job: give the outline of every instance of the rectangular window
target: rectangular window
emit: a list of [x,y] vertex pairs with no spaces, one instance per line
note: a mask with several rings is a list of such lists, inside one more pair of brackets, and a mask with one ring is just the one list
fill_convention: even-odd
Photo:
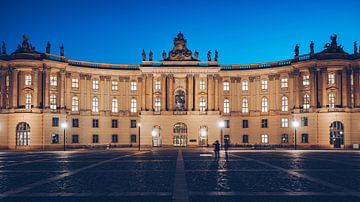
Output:
[[79,119],[75,118],[73,119],[72,120],[72,127],[74,128],[78,128],[79,126]]
[[75,144],[79,143],[79,135],[75,134],[73,135],[72,136],[72,143]]
[[72,88],[74,88],[78,89],[79,87],[79,82],[78,78],[72,78],[72,83],[71,84]]
[[32,76],[30,75],[25,75],[25,84],[26,86],[30,86],[32,83]]
[[53,117],[52,120],[52,127],[59,127],[59,118],[57,117]]
[[59,144],[59,135],[57,134],[52,134],[52,144]]
[[99,90],[99,80],[93,80],[92,83],[92,89],[95,90]]
[[329,73],[328,76],[328,84],[335,84],[335,73]]
[[137,113],[137,106],[136,99],[131,99],[131,112],[135,113],[136,111]]
[[281,88],[288,88],[288,78],[281,78]]
[[261,137],[261,143],[264,144],[268,144],[269,143],[269,139],[268,134],[262,134]]
[[206,85],[204,80],[201,80],[200,83],[200,90],[205,90],[206,89]]
[[113,98],[112,101],[112,112],[114,113],[118,113],[118,100],[115,98]]
[[118,120],[116,119],[112,119],[112,128],[118,128]]
[[261,79],[261,90],[267,90],[268,88],[268,80],[263,79],[262,81]]
[[57,109],[56,95],[50,95],[50,109],[55,110]]
[[289,122],[288,118],[281,118],[281,127],[284,128],[288,128],[289,124]]
[[223,90],[225,91],[229,91],[230,89],[230,83],[228,82],[224,82],[223,85]]
[[25,108],[27,109],[31,109],[31,103],[32,105],[31,101],[32,103],[31,96],[32,95],[28,94],[26,95],[25,96]]
[[334,93],[330,93],[328,96],[329,102],[329,108],[335,108],[335,94]]
[[200,104],[199,102],[200,110],[201,111],[206,111],[206,103],[205,98],[200,98]]
[[261,128],[268,128],[268,120],[266,119],[262,119],[261,122]]
[[242,91],[248,91],[249,87],[249,82],[247,80],[243,80],[245,81],[242,81]]
[[112,143],[118,143],[118,135],[117,134],[113,134],[112,137]]
[[243,99],[242,104],[242,113],[248,113],[249,111],[248,99]]
[[310,79],[309,75],[303,75],[303,86],[309,86],[310,84]]
[[242,120],[243,129],[244,128],[249,128],[249,121],[247,120]]
[[112,81],[112,91],[118,91],[118,81]]
[[301,126],[308,126],[308,117],[301,117]]
[[288,143],[288,134],[282,134],[281,139],[281,143]]
[[79,100],[77,96],[73,96],[72,99],[72,110],[73,112],[77,112],[79,109]]
[[136,128],[137,127],[136,120],[131,120],[130,124],[130,128]]
[[93,118],[92,123],[93,128],[99,128],[99,120],[98,119],[94,119]]
[[137,83],[135,82],[131,82],[131,91],[136,91],[137,89]]
[[155,83],[155,88],[156,90],[160,90],[161,88],[161,81],[160,80],[156,80]]
[[53,86],[57,86],[57,76],[50,76],[50,85]]
[[224,103],[224,110],[223,108],[224,112],[225,113],[229,113],[230,111],[230,104],[228,99],[225,99],[223,105]]
[[304,143],[308,143],[308,134],[305,133],[301,135],[301,142]]
[[224,128],[230,128],[230,120],[224,120],[225,124]]
[[92,143],[99,143],[99,135],[95,134],[92,136]]
[[155,100],[155,104],[154,102],[155,107],[155,111],[158,112],[160,112],[161,108],[161,102],[159,97],[156,97]]
[[243,142],[244,144],[249,143],[249,136],[245,134],[244,136],[243,134]]
[[135,134],[131,134],[130,139],[131,144],[132,143],[136,143],[136,139],[137,139]]

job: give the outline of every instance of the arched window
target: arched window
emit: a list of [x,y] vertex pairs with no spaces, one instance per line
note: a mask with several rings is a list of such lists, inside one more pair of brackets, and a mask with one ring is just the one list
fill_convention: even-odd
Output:
[[134,98],[132,99],[131,100],[131,112],[137,112],[137,106],[136,99]]
[[19,146],[26,146],[30,145],[30,127],[28,123],[24,122],[21,122],[17,125],[16,130],[16,145]]
[[27,109],[31,109],[31,101],[32,103],[31,98],[31,94],[26,94],[25,97],[25,108]]
[[310,96],[307,94],[305,94],[303,98],[303,109],[308,110],[310,107]]
[[248,113],[249,112],[249,108],[248,99],[243,99],[242,102],[242,112],[244,113]]
[[261,112],[268,112],[268,101],[266,97],[263,97],[261,101]]
[[92,101],[92,112],[99,112],[99,99],[96,97],[94,97]]
[[155,107],[155,111],[159,112],[161,109],[161,102],[159,97],[156,97],[154,103],[155,101],[154,105]]
[[200,111],[205,111],[206,109],[206,103],[205,98],[201,97],[200,100],[200,104],[199,102],[200,107]]
[[118,111],[118,100],[115,98],[113,98],[112,101],[112,111],[113,113],[117,113]]
[[329,93],[328,97],[329,101],[329,108],[335,108],[335,94],[333,93]]
[[72,99],[72,110],[73,112],[77,112],[79,109],[79,100],[77,96],[73,96]]
[[230,104],[228,99],[225,99],[224,102],[224,110],[223,108],[224,113],[229,113],[230,111]]
[[284,112],[288,111],[288,98],[285,96],[283,96],[282,99],[282,104],[281,111]]

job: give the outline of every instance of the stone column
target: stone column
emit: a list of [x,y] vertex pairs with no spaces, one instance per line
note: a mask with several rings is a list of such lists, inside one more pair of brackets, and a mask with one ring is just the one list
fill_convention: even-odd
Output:
[[214,75],[214,84],[215,82],[214,87],[214,109],[215,111],[219,111],[219,84],[220,76],[218,75]]
[[154,98],[153,91],[154,87],[153,82],[154,78],[153,75],[150,74],[149,77],[149,91],[150,89],[149,95],[150,93],[149,100],[149,108],[150,106],[149,110],[151,111],[154,111],[154,101],[153,96]]
[[187,77],[187,93],[188,91],[187,96],[187,109],[188,111],[192,111],[194,109],[193,106],[193,87],[194,89],[193,82],[193,76],[192,74],[188,74]]
[[207,88],[207,109],[208,111],[212,111],[214,110],[214,106],[213,102],[214,96],[213,84],[214,80],[213,75],[208,75],[207,78],[207,86],[206,84]]
[[161,76],[161,84],[160,88],[161,94],[161,111],[166,111],[166,76],[167,75],[163,74]]
[[168,107],[167,107],[169,111],[171,111],[175,108],[173,107],[174,105],[174,94],[173,90],[174,91],[173,87],[174,77],[172,74],[169,74],[167,79],[168,87]]
[[38,92],[39,92],[38,89],[39,85],[38,84],[39,77],[38,76],[39,72],[37,68],[34,68],[32,71],[33,85],[33,89],[34,89],[32,97],[32,104],[34,108],[37,108],[39,106],[38,101],[38,95],[39,97]]
[[321,79],[321,86],[322,92],[321,90],[322,98],[321,107],[324,108],[328,105],[328,98],[326,89],[327,85],[327,68],[322,68],[320,69]]
[[91,111],[92,107],[92,79],[91,81],[92,75],[85,75],[86,79],[84,82],[85,83],[84,88],[86,98],[85,98],[84,102],[86,102],[86,110]]
[[60,108],[63,109],[65,108],[65,72],[66,74],[65,70],[61,70],[60,73],[60,80],[59,78],[60,82]]
[[354,87],[353,85],[354,97],[354,106],[355,108],[359,108],[360,106],[360,91],[359,74],[359,68],[354,68],[353,71]]
[[351,89],[350,91],[351,83],[351,78],[350,78],[352,71],[351,73],[351,69],[344,68],[342,71],[342,85],[341,83],[342,91],[342,96],[341,94],[342,100],[342,107],[346,108],[350,107],[351,103],[350,101],[351,95]]
[[194,111],[199,111],[199,76],[200,75],[196,74],[194,76],[195,81],[194,90]]
[[316,69],[315,67],[311,67],[310,69],[309,67],[310,79],[310,106],[311,108],[315,108],[317,107],[317,103],[316,90],[317,92],[316,85],[317,81],[316,80]]
[[295,109],[299,109],[300,105],[299,98],[300,93],[299,78],[300,74],[299,69],[294,69],[293,74],[293,84],[294,82],[293,86],[294,98],[294,103]]
[[141,94],[141,110],[145,111],[146,109],[146,87],[147,81],[145,73],[144,75],[143,73],[142,78]]
[[276,75],[272,74],[268,76],[269,80],[269,84],[268,88],[269,92],[269,97],[268,101],[269,111],[274,111],[276,110],[275,105],[276,102],[278,102],[278,100],[276,100],[276,91],[277,87],[275,81],[275,76]]
[[51,68],[45,67],[45,69],[43,75],[44,77],[43,78],[44,86],[43,84],[44,94],[44,98],[43,105],[45,109],[48,108],[49,108],[50,96],[49,97],[50,91],[50,76]]
[[[72,89],[72,82],[71,84],[72,80],[71,74],[70,72],[66,72],[65,83],[65,107],[66,109],[71,111],[72,107],[72,99],[70,93]],[[80,106],[82,105],[79,105],[79,109],[80,111]],[[80,99],[79,96],[78,98]]]
[[[281,111],[281,99],[282,95],[280,95],[281,84],[280,83],[280,74],[275,74],[274,77],[275,81],[274,82],[275,87],[274,91],[274,95],[275,99],[273,102],[274,102],[274,106],[273,104],[275,110]],[[289,98],[288,99],[289,101]]]
[[15,69],[13,69],[12,72],[12,106],[13,108],[17,108],[18,106],[18,77],[19,71]]

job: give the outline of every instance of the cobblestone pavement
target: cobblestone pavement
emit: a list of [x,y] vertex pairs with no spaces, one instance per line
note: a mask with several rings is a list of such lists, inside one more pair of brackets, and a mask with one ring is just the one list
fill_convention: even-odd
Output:
[[0,201],[30,201],[43,202],[72,201],[76,202],[89,201],[234,201],[292,201],[347,201],[360,201],[360,152],[336,151],[237,151],[233,150],[229,151],[227,160],[223,151],[219,160],[214,159],[210,149],[175,149],[144,150],[140,151],[122,150],[47,152],[31,151],[27,152],[9,151],[0,152]]

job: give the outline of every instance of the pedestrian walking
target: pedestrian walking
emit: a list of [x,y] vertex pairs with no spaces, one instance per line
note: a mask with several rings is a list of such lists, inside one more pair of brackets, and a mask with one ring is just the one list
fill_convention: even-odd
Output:
[[220,154],[220,145],[218,140],[217,140],[213,143],[214,149],[215,159],[218,160],[220,155],[219,152]]

